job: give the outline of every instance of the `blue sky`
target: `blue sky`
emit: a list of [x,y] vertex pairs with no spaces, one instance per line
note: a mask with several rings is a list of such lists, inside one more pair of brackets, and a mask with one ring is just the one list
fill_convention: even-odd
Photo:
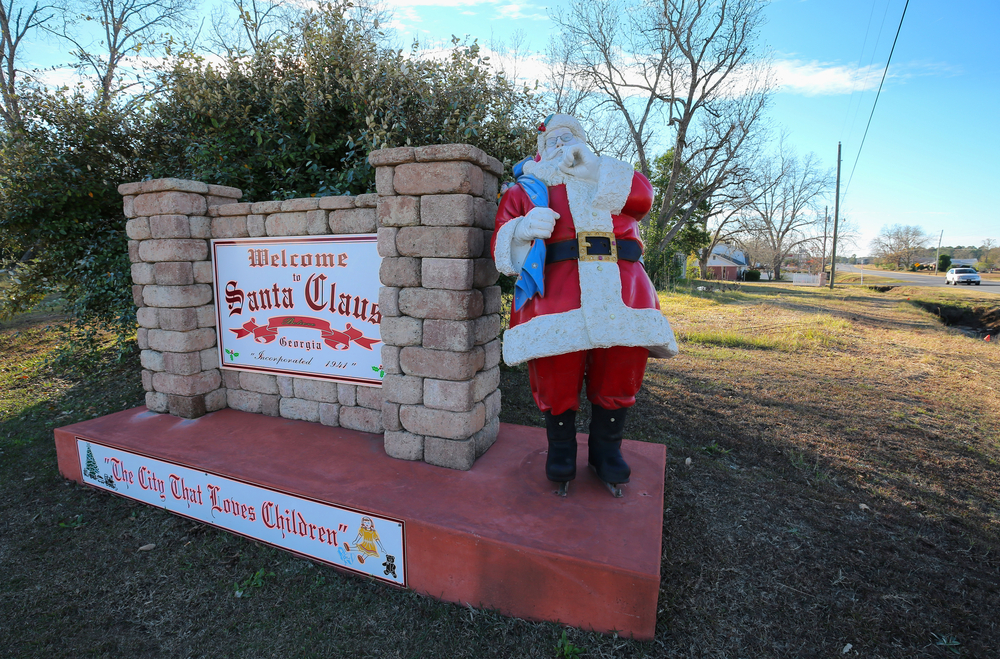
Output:
[[[858,254],[867,253],[867,245],[884,224],[915,224],[936,237],[944,229],[944,245],[978,245],[986,238],[1000,239],[1000,215],[988,197],[999,171],[992,154],[1000,145],[1000,52],[995,33],[1000,21],[1000,2],[981,0],[947,3],[918,0],[910,1],[882,93],[849,188],[847,187],[876,92],[906,0],[775,0],[766,10],[767,21],[761,33],[762,42],[772,50],[783,87],[775,96],[770,116],[799,153],[814,152],[831,168],[836,164],[837,143],[842,141],[842,209],[860,228]],[[453,34],[478,38],[481,44],[509,40],[517,29],[524,32],[531,50],[544,50],[553,26],[547,15],[567,3],[551,0],[534,3],[481,0],[388,0],[395,11],[394,25],[401,40],[445,41]]]
[[[769,117],[798,153],[815,152],[830,169],[835,166],[838,140],[843,143],[842,210],[860,229],[857,252],[862,255],[883,224],[917,224],[936,239],[942,229],[944,245],[977,245],[987,238],[1000,239],[1000,216],[989,195],[999,171],[992,154],[1000,145],[1000,51],[995,34],[1000,21],[1000,1],[976,0],[951,3],[911,0],[879,101],[856,170],[854,164],[905,0],[773,0],[767,9],[760,41],[772,51],[781,87],[775,96]],[[414,38],[426,45],[448,44],[452,35],[473,38],[487,46],[522,34],[528,50],[539,54],[547,45],[553,26],[548,15],[569,3],[565,0],[383,0],[392,13],[395,41],[407,48]],[[33,44],[26,52],[26,64],[46,66],[65,57],[52,42]]]

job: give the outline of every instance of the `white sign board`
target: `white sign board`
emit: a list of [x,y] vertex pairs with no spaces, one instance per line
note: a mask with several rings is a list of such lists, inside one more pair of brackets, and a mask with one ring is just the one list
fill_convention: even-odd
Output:
[[405,587],[406,583],[404,522],[361,511],[320,502],[110,447],[77,437],[77,444],[85,483],[150,505],[339,567]]
[[380,328],[381,314],[378,308],[380,258],[377,253],[377,235],[358,235],[212,240],[218,339],[221,363],[224,369],[257,371],[381,387],[382,378]]

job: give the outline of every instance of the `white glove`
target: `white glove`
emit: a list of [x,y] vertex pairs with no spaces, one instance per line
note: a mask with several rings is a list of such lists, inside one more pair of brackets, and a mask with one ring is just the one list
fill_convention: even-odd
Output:
[[552,234],[556,220],[560,217],[558,213],[547,207],[535,207],[519,220],[513,232],[513,240],[522,243],[530,243],[535,239],[548,239]]
[[587,181],[596,182],[599,176],[599,159],[585,144],[575,144],[566,148],[560,166],[560,170],[565,173]]

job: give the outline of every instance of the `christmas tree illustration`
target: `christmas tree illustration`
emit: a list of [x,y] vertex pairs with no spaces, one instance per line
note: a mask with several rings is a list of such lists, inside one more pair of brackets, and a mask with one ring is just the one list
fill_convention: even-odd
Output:
[[86,467],[84,474],[90,479],[97,482],[102,483],[113,490],[117,490],[114,480],[111,475],[102,475],[98,468],[97,462],[92,452],[90,444],[88,442],[85,461]]
[[89,442],[86,446],[86,466],[85,473],[87,477],[93,480],[103,480],[100,476],[100,474],[96,460],[92,452]]

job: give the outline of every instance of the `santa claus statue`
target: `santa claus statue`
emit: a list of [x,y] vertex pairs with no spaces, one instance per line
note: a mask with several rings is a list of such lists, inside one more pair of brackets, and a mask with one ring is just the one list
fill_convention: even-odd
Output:
[[565,497],[568,483],[575,478],[577,453],[575,420],[582,386],[593,406],[589,432],[588,463],[616,497],[621,495],[621,485],[629,482],[631,470],[620,450],[627,412],[640,388],[648,357],[669,357],[677,353],[673,331],[660,310],[657,294],[641,262],[643,247],[638,235],[638,223],[650,210],[654,194],[649,180],[626,162],[594,154],[588,147],[586,133],[574,117],[559,114],[550,116],[538,129],[538,155],[515,166],[516,183],[505,190],[500,203],[491,247],[498,271],[518,278],[509,327],[503,338],[503,359],[509,366],[528,361],[531,392],[545,417],[548,443],[546,477],[560,486],[559,493]]

